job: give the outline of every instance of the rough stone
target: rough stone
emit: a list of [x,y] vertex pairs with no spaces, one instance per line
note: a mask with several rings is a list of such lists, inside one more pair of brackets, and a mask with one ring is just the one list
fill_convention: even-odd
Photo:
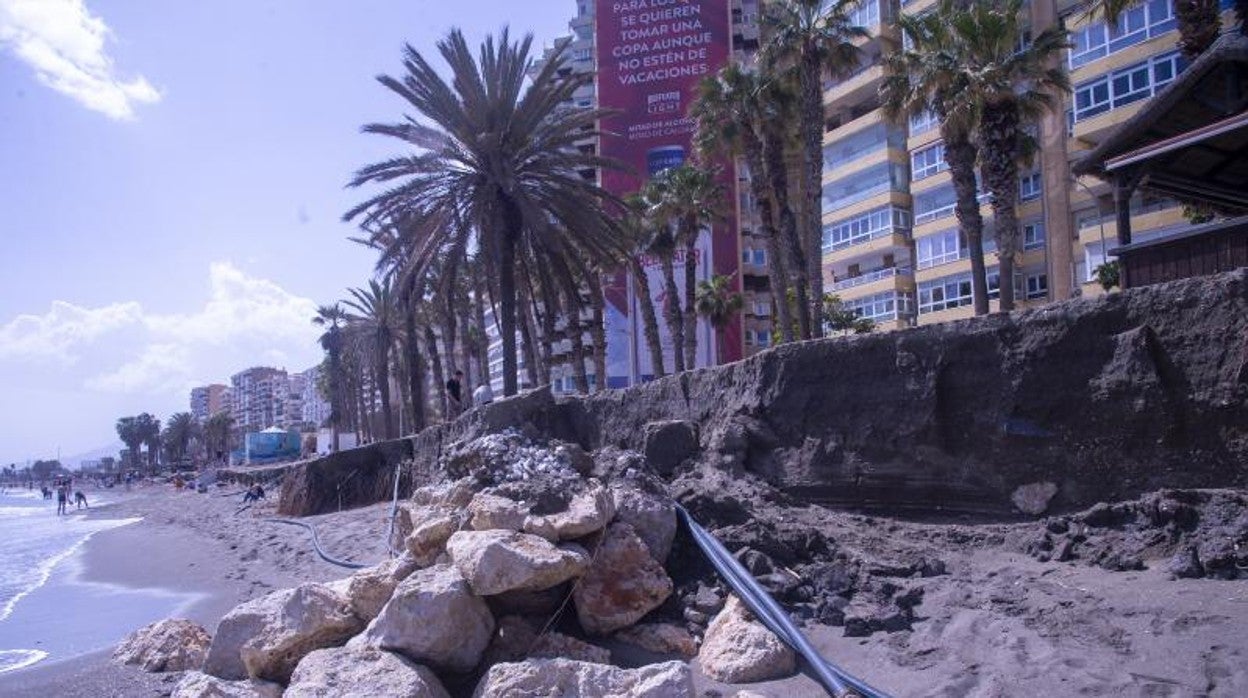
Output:
[[391,598],[361,636],[357,644],[399,652],[415,662],[453,671],[471,670],[480,660],[494,630],[494,620],[485,602],[473,594],[460,572],[451,565],[440,564],[413,573],[397,586]]
[[613,636],[616,640],[633,645],[657,654],[675,654],[690,659],[699,653],[697,641],[691,633],[683,627],[670,623],[643,623],[619,631]]
[[646,545],[636,534],[632,526],[625,523],[615,523],[608,528],[595,554],[594,562],[574,591],[573,598],[581,626],[592,634],[607,634],[633,624],[664,602],[672,592],[673,584],[663,567],[652,557]]
[[674,502],[667,496],[646,491],[636,483],[624,480],[611,483],[609,487],[616,514],[616,521],[630,524],[645,543],[654,558],[662,564],[670,553],[677,528],[677,518]]
[[659,473],[667,475],[687,459],[696,454],[698,450],[698,433],[697,426],[689,421],[679,420],[654,421],[645,425],[643,432],[643,451],[650,465]]
[[491,667],[476,688],[474,698],[537,696],[610,696],[616,698],[693,698],[695,695],[690,668],[684,663],[676,660],[629,670],[601,664],[559,659],[531,659],[523,662],[497,664]]
[[448,698],[448,694],[435,674],[430,670],[396,654],[382,650],[363,648],[334,648],[314,651],[301,660],[293,673],[283,698],[337,698],[343,696],[373,696],[391,698]]
[[1011,501],[1017,509],[1028,515],[1039,516],[1047,510],[1050,502],[1058,490],[1057,485],[1051,482],[1038,482],[1017,487],[1011,496]]
[[165,619],[151,624],[129,635],[115,650],[112,656],[115,661],[127,665],[135,665],[148,672],[173,672],[199,669],[202,665],[212,638],[208,631],[196,623],[185,619]]
[[462,528],[462,517],[460,512],[445,505],[417,505],[413,507],[405,507],[410,521],[411,533],[406,537],[405,546],[419,567],[427,567],[435,563],[443,551],[446,542],[452,534]]
[[578,546],[569,544],[561,548],[540,537],[508,530],[488,530],[484,531],[458,531],[447,540],[447,553],[476,595],[485,596],[516,590],[533,591],[550,588],[583,573],[590,562],[588,554]]
[[171,698],[282,698],[283,690],[280,684],[254,679],[228,681],[201,672],[193,671],[184,675],[172,691]]
[[298,660],[311,651],[340,644],[359,631],[362,623],[351,611],[347,599],[318,584],[304,584],[293,589],[281,590],[238,606],[222,617],[202,668],[205,672],[226,680],[236,680],[250,677],[285,683]]
[[715,680],[727,683],[749,683],[770,680],[791,674],[795,670],[796,660],[794,652],[761,623],[754,619],[737,597],[731,596],[722,611],[711,621],[698,654],[698,660],[703,672]]
[[612,499],[606,488],[596,481],[590,481],[589,486],[582,491],[573,494],[565,510],[543,515],[530,514],[525,520],[523,528],[525,532],[540,536],[552,541],[569,540],[580,538],[603,529],[615,514]]
[[365,623],[375,618],[390,597],[398,583],[411,574],[417,567],[414,558],[406,556],[385,561],[375,566],[361,570],[349,577],[346,590],[352,611]]
[[527,514],[527,508],[514,500],[485,492],[475,495],[468,507],[471,529],[478,530],[503,529],[517,531],[522,530]]

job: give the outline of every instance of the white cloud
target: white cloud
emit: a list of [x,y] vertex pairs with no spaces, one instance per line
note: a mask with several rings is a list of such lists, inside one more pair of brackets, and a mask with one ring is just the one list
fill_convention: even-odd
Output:
[[7,45],[16,56],[34,69],[40,81],[55,90],[69,96],[89,108],[119,121],[133,118],[135,105],[157,103],[161,97],[159,92],[143,75],[126,80],[118,75],[105,46],[112,32],[102,19],[93,15],[82,0],[0,0],[0,44]]
[[173,343],[160,343],[147,346],[141,355],[113,370],[87,379],[85,386],[90,389],[105,392],[129,394],[156,394],[188,391],[193,385],[191,351],[189,347]]
[[79,351],[83,345],[92,343],[106,334],[136,325],[142,321],[142,310],[139,304],[132,302],[115,304],[93,309],[80,307],[63,301],[54,301],[49,312],[41,316],[23,315],[0,327],[0,358],[12,358],[38,362],[50,361],[70,366],[80,359]]
[[314,301],[292,294],[271,281],[250,277],[229,263],[214,263],[209,268],[210,294],[202,307],[195,312],[175,314],[150,313],[135,301],[88,309],[58,300],[45,315],[22,315],[0,327],[0,358],[35,365],[54,362],[63,367],[76,367],[86,388],[96,391],[126,394],[156,394],[187,390],[193,383],[227,379],[233,373],[261,363],[299,370],[319,359],[318,330],[311,322],[317,309]]

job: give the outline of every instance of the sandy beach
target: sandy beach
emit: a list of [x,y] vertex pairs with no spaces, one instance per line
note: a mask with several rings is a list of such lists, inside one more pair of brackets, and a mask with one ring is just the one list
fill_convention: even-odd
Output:
[[[884,691],[897,696],[1111,695],[1116,696],[1240,696],[1248,694],[1248,583],[1205,579],[1169,579],[1164,560],[1147,560],[1147,570],[1112,572],[1078,562],[1041,562],[1010,548],[1010,540],[1025,524],[914,523],[831,512],[816,506],[793,510],[798,523],[815,526],[847,547],[893,557],[940,548],[949,573],[906,582],[922,585],[924,594],[913,629],[846,638],[844,628],[808,623],[804,629],[825,655]],[[142,522],[97,534],[80,553],[83,580],[135,589],[161,589],[194,596],[182,614],[212,630],[220,616],[237,603],[303,581],[328,581],[350,573],[317,558],[303,529],[263,521],[274,513],[272,501],[238,512],[241,495],[197,494],[155,486],[132,493],[96,516],[143,518]],[[111,664],[107,648],[66,660],[47,662],[0,677],[0,696],[167,696],[179,675],[148,674]],[[368,564],[384,559],[387,505],[379,505],[309,518],[330,554]],[[820,696],[824,693],[805,675],[748,686],[725,686],[695,673],[700,696],[731,696],[744,687],[766,696]]]

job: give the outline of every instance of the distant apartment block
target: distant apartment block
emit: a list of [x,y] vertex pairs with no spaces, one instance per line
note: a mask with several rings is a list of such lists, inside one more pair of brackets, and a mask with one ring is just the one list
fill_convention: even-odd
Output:
[[190,410],[193,417],[197,420],[202,421],[218,412],[231,410],[230,387],[222,384],[210,384],[210,385],[193,388],[190,395]]
[[302,378],[301,389],[302,398],[301,405],[301,418],[303,423],[310,428],[318,428],[326,424],[331,414],[331,409],[328,401],[322,394],[320,389],[321,371],[320,366],[316,366],[296,375]]
[[234,428],[238,433],[258,432],[273,426],[284,427],[287,402],[289,395],[289,376],[285,370],[268,367],[252,367],[231,377],[232,397],[232,413],[234,420]]

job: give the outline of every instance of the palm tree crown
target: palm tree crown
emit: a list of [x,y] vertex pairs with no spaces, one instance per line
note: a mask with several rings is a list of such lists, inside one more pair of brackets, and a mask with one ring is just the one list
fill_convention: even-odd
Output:
[[593,77],[574,73],[560,76],[565,44],[558,46],[525,88],[533,38],[529,35],[514,43],[505,28],[497,41],[489,36],[476,57],[459,30],[453,30],[437,46],[450,71],[450,82],[413,47],[404,49],[404,77],[380,76],[378,80],[406,101],[417,113],[398,124],[369,124],[363,131],[397,138],[417,152],[361,168],[350,185],[398,183],[347,212],[345,219],[361,218],[366,229],[403,220],[390,253],[403,259],[407,272],[420,273],[435,256],[448,250],[481,249],[491,256],[498,277],[505,394],[516,393],[516,249],[525,244],[539,248],[558,247],[559,236],[576,235],[578,248],[589,255],[607,257],[618,251],[611,220],[602,204],[609,195],[578,172],[614,163],[576,148],[576,141],[592,135],[603,110],[568,108],[574,91]]

